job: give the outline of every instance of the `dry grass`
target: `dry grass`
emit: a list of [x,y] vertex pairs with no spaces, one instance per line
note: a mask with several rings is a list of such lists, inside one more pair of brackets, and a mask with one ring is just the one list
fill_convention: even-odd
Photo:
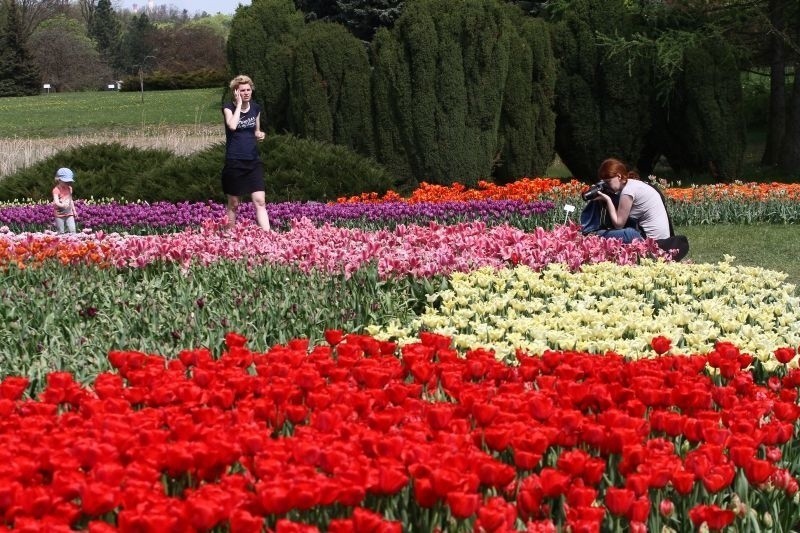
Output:
[[102,131],[86,135],[67,136],[54,138],[0,138],[0,177],[8,175],[22,168],[27,167],[60,151],[81,145],[116,142],[129,147],[167,149],[178,155],[189,155],[216,143],[224,142],[224,134],[222,126],[196,125],[194,126],[161,128],[153,127],[131,132]]

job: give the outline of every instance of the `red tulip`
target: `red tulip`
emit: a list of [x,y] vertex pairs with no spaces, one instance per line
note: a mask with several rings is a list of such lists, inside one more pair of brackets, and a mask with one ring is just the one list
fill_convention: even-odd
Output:
[[735,513],[731,510],[722,509],[716,505],[698,505],[689,510],[689,516],[695,527],[699,527],[704,523],[712,530],[720,530],[732,524],[735,518]]
[[356,507],[353,512],[354,533],[370,533],[374,532],[383,533],[402,533],[402,523],[395,521],[389,521],[379,514],[361,507]]
[[247,338],[241,335],[234,332],[228,332],[225,336],[225,343],[226,347],[230,350],[234,348],[243,348],[247,341]]
[[774,465],[768,461],[754,458],[744,467],[745,474],[748,480],[752,485],[759,486],[765,483],[776,469]]
[[650,511],[650,502],[646,495],[636,499],[631,505],[626,515],[631,522],[646,522]]
[[557,497],[565,493],[570,483],[570,477],[562,472],[555,469],[546,467],[542,469],[539,477],[541,482],[543,495],[548,498]]
[[453,516],[458,519],[466,519],[475,514],[480,503],[479,497],[476,493],[451,492],[446,495],[446,502]]
[[592,487],[577,485],[572,485],[567,491],[566,497],[568,504],[574,507],[590,507],[597,497],[597,490]]
[[408,484],[409,480],[408,476],[398,466],[392,467],[388,466],[384,466],[379,468],[377,482],[374,486],[370,487],[370,491],[376,494],[389,496],[396,494]]
[[474,531],[486,531],[487,533],[513,531],[517,515],[516,507],[501,497],[492,497],[482,506],[478,509],[478,518],[475,524]]
[[81,495],[81,506],[84,513],[88,516],[100,516],[111,511],[116,507],[115,490],[111,487],[107,485],[99,483],[91,483],[84,486]]
[[20,400],[25,392],[29,384],[29,378],[12,376],[7,376],[0,384],[0,398],[15,401]]
[[662,355],[668,352],[671,348],[671,340],[663,336],[656,336],[651,341],[651,347],[658,355]]
[[472,414],[478,426],[484,427],[489,425],[493,421],[500,411],[498,406],[488,403],[480,402],[472,406]]
[[619,516],[626,516],[630,509],[635,499],[635,495],[634,491],[624,488],[610,487],[605,490],[604,502],[606,507],[612,515]]
[[424,508],[431,508],[439,501],[439,497],[433,488],[433,485],[430,479],[426,478],[415,478],[413,483],[414,495],[417,504]]
[[231,512],[229,521],[231,533],[247,533],[262,531],[264,521],[262,517],[255,516],[249,512],[241,508],[237,508]]
[[796,354],[796,349],[789,347],[782,347],[784,348],[779,348],[774,351],[774,355],[779,362],[783,364],[787,364],[793,359]]
[[324,337],[327,343],[332,346],[335,346],[342,342],[344,336],[342,330],[336,329],[329,329],[324,331]]
[[721,464],[717,465],[712,465],[707,472],[701,474],[700,478],[706,490],[712,493],[716,493],[731,485],[735,474],[735,470],[732,464]]

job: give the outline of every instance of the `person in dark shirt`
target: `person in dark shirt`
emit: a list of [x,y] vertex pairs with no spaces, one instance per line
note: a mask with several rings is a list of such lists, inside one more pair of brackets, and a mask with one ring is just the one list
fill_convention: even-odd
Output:
[[247,75],[238,75],[229,83],[233,94],[233,102],[224,105],[222,109],[226,136],[226,150],[225,161],[222,173],[222,188],[227,197],[227,207],[228,227],[235,227],[237,210],[241,196],[250,195],[255,208],[257,224],[267,232],[270,226],[266,205],[263,163],[260,158],[257,142],[264,140],[265,134],[260,127],[260,106],[252,100],[254,84]]

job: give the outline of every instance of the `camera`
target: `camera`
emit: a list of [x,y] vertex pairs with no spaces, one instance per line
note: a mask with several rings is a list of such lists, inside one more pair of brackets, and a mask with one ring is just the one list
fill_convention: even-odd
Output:
[[589,187],[582,195],[582,199],[587,202],[593,200],[598,197],[600,191],[606,194],[614,193],[604,181],[601,181]]

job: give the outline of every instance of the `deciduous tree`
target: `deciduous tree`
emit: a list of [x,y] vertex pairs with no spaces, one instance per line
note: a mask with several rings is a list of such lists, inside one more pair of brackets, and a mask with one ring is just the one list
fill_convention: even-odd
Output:
[[103,87],[112,80],[110,68],[103,62],[92,40],[88,38],[82,25],[73,19],[60,15],[41,23],[29,40],[30,50],[44,81],[49,83],[59,91],[67,91],[87,89],[97,89]]

